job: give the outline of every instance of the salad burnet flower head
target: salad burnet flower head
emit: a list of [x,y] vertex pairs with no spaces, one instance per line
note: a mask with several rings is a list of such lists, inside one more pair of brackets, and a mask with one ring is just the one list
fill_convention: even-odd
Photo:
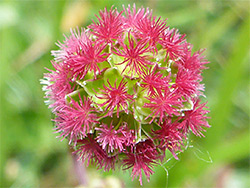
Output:
[[185,35],[180,33],[177,29],[170,28],[164,19],[153,16],[151,11],[147,8],[136,9],[136,5],[126,7],[120,12],[112,7],[99,12],[96,20],[86,28],[71,29],[69,35],[65,37],[64,41],[56,43],[60,50],[51,51],[54,58],[51,62],[55,69],[45,73],[42,82],[45,93],[46,102],[54,114],[55,131],[62,140],[67,139],[70,146],[74,148],[75,152],[86,165],[93,164],[106,171],[122,166],[123,169],[132,169],[132,179],[138,177],[141,184],[143,172],[149,181],[155,165],[160,164],[166,156],[166,151],[170,151],[174,157],[178,159],[177,153],[183,150],[189,135],[204,136],[203,131],[210,126],[207,121],[207,111],[206,103],[201,103],[200,96],[204,96],[204,87],[201,74],[208,62],[202,54],[202,50],[192,53],[192,45],[186,41]]

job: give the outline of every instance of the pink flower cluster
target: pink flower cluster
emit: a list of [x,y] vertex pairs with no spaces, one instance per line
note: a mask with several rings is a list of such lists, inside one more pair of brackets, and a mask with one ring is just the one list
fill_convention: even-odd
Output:
[[117,166],[121,166],[125,169],[132,169],[132,178],[138,177],[141,184],[143,170],[148,180],[153,171],[153,167],[163,161],[166,156],[166,151],[170,151],[174,157],[178,159],[177,153],[183,150],[187,136],[191,133],[197,136],[203,136],[204,128],[210,127],[207,121],[207,111],[206,103],[201,103],[199,96],[203,96],[204,87],[202,83],[202,72],[208,62],[204,58],[202,51],[192,52],[192,45],[186,41],[185,36],[181,34],[175,29],[170,29],[165,20],[152,16],[152,11],[144,8],[136,9],[135,4],[133,8],[129,6],[120,12],[115,9],[100,11],[96,21],[89,25],[87,29],[72,29],[69,36],[65,36],[64,41],[56,43],[60,49],[52,52],[54,59],[52,63],[55,70],[48,69],[49,73],[45,73],[42,83],[49,106],[54,114],[55,129],[61,139],[67,138],[81,160],[88,164],[92,163],[100,169],[108,170],[113,169]]

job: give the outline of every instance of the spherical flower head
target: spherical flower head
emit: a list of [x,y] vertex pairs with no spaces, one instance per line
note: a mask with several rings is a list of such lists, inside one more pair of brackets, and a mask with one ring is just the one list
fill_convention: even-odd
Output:
[[129,5],[120,12],[112,7],[99,12],[99,16],[86,29],[82,28],[71,29],[69,35],[64,35],[64,42],[57,42],[58,50],[51,51],[54,58],[52,62],[54,70],[46,69],[50,72],[44,74],[44,78],[41,82],[45,93],[46,102],[54,113],[55,131],[62,140],[67,138],[70,146],[83,162],[87,165],[91,164],[105,171],[113,170],[118,166],[122,166],[124,170],[132,168],[132,179],[138,177],[141,185],[143,173],[148,180],[154,172],[154,166],[159,164],[169,157],[167,150],[178,160],[178,153],[183,152],[190,134],[197,136],[204,136],[204,131],[211,126],[207,122],[208,111],[206,103],[202,103],[200,98],[204,96],[204,84],[202,84],[202,73],[208,62],[202,54],[203,49],[192,53],[192,45],[187,42],[185,34],[181,34],[178,30],[167,25],[166,19],[154,16],[149,8],[138,8]]

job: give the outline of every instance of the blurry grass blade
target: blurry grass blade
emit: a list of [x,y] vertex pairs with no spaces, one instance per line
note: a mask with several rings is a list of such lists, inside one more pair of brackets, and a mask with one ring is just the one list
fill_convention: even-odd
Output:
[[7,92],[3,94],[5,94],[5,100],[9,102],[11,104],[15,106],[16,106],[17,109],[25,109],[29,108],[30,102],[30,100],[32,97],[31,89],[30,88],[25,81],[25,80],[17,75],[13,76],[12,74],[13,78],[13,79],[8,81],[7,84],[8,87],[5,88]]
[[246,20],[242,25],[236,37],[239,40],[236,40],[232,53],[228,60],[228,64],[226,66],[222,76],[220,86],[217,93],[218,103],[211,110],[211,121],[212,129],[208,131],[207,136],[207,143],[211,146],[217,145],[221,139],[222,135],[225,135],[225,132],[227,132],[227,127],[228,119],[230,115],[232,107],[232,98],[233,94],[237,91],[237,87],[241,82],[242,77],[242,73],[244,70],[244,63],[246,59],[248,53],[249,47],[249,20]]
[[67,1],[50,1],[54,4],[52,5],[54,8],[54,14],[55,12],[53,19],[52,17],[53,21],[53,28],[55,28],[51,31],[53,31],[53,35],[55,38],[59,38],[60,35],[61,37],[60,25],[64,12],[64,8]]
[[[169,13],[168,15],[162,17],[169,17],[168,22],[168,24],[175,27],[180,26],[184,27],[183,26],[183,25],[195,22],[198,20],[202,19],[205,15],[205,11],[199,8],[194,6],[195,5],[191,5],[190,8],[187,8],[176,11],[175,9],[172,13]],[[169,15],[170,14],[170,17]]]
[[207,31],[206,30],[205,37],[203,32],[202,35],[203,35],[202,37],[198,37],[199,39],[203,39],[203,41],[201,40],[201,47],[205,47],[209,49],[211,45],[215,43],[232,25],[234,25],[237,20],[238,17],[237,16],[233,11],[229,10],[223,14],[220,18],[221,19],[217,19],[216,22],[211,22],[211,24]]
[[40,39],[36,41],[33,42],[30,46],[30,47],[25,50],[13,63],[14,69],[18,72],[20,71],[28,65],[37,61],[43,54],[47,53],[50,47],[50,39],[48,38],[44,39]]
[[249,137],[250,133],[249,130],[247,131],[245,131],[240,134],[239,134],[230,140],[229,140],[225,142],[221,142],[224,144],[220,144],[215,147],[212,152],[213,154],[214,162],[217,163],[226,163],[226,164],[235,162],[248,157],[250,156],[250,152],[249,147],[250,147],[249,142]]

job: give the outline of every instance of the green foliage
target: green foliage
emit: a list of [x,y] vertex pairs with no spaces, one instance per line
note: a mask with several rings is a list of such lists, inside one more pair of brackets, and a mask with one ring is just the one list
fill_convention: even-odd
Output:
[[[137,7],[148,6],[153,9],[154,14],[168,19],[170,27],[177,27],[181,33],[186,33],[188,41],[193,44],[195,49],[207,48],[205,55],[210,62],[209,67],[203,74],[206,87],[206,92],[211,118],[210,122],[212,126],[205,135],[205,139],[198,139],[191,136],[189,145],[184,153],[179,154],[180,161],[176,161],[169,153],[169,160],[157,167],[149,183],[144,179],[144,187],[196,187],[208,187],[236,185],[236,187],[250,187],[247,177],[249,169],[249,162],[248,158],[250,154],[249,137],[249,45],[249,3],[244,1],[225,1],[221,2],[213,1],[129,1],[94,1],[0,1],[0,8],[0,104],[0,186],[7,187],[48,187],[77,186],[77,176],[73,174],[73,161],[66,143],[56,139],[52,129],[53,125],[49,111],[43,102],[43,93],[39,81],[46,71],[44,67],[51,68],[50,61],[50,50],[58,48],[53,44],[58,40],[63,40],[62,33],[67,33],[71,27],[88,25],[101,8],[114,6],[121,10],[123,5],[136,3]],[[117,171],[105,173],[97,172],[92,168],[88,168],[89,177],[102,179],[108,181],[112,175],[124,182],[127,187],[139,187],[138,181],[131,182],[131,178],[128,173]]]

